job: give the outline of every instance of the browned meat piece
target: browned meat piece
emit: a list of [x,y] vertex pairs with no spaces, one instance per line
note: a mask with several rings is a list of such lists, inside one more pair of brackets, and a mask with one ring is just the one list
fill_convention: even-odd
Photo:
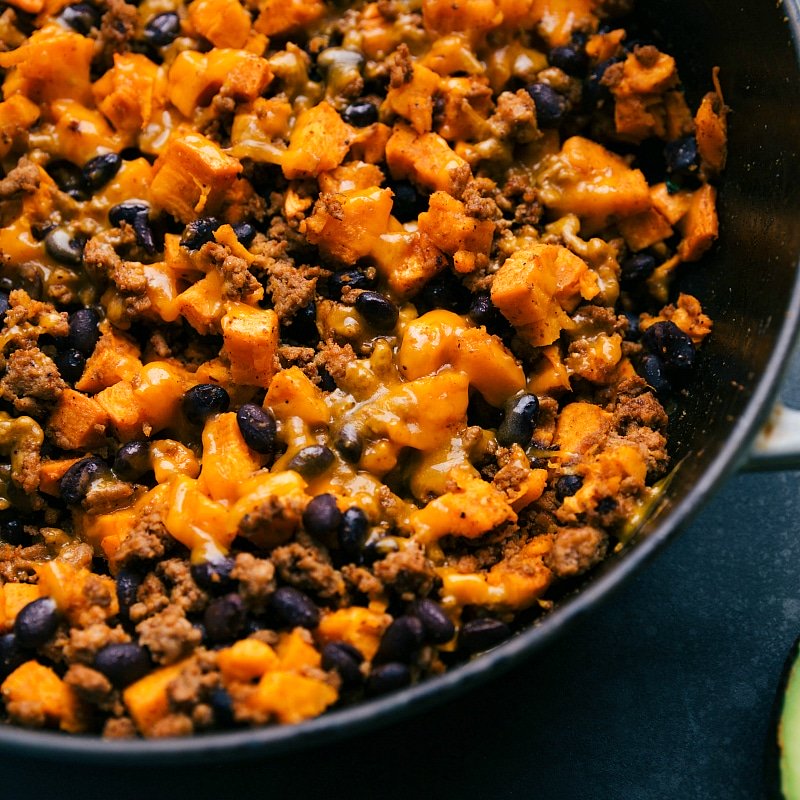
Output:
[[8,358],[5,374],[0,382],[0,397],[11,403],[18,412],[40,418],[50,413],[54,405],[67,385],[61,377],[53,360],[36,347],[14,351]]
[[270,560],[257,558],[250,553],[239,553],[236,557],[235,566],[231,573],[232,578],[239,581],[239,593],[247,606],[256,611],[263,611],[270,596],[275,590],[275,566]]
[[105,704],[113,693],[113,686],[106,676],[96,670],[82,664],[74,664],[69,667],[64,677],[64,682],[75,690],[80,699],[92,705],[98,705]]
[[171,605],[162,611],[139,623],[136,628],[141,644],[149,649],[154,660],[160,664],[171,664],[188,655],[200,642],[202,638],[201,632],[185,617],[181,608],[175,605]]
[[25,157],[21,157],[17,164],[4,178],[0,179],[0,202],[21,193],[32,193],[38,188],[40,180],[39,169],[34,163]]
[[170,599],[171,603],[180,607],[187,613],[195,613],[203,610],[209,601],[209,595],[199,587],[192,576],[189,562],[183,559],[173,558],[159,564],[156,572],[171,584]]
[[556,577],[563,578],[575,577],[585,572],[604,558],[607,548],[607,535],[602,531],[596,528],[587,526],[574,528],[562,528],[556,533],[551,551],[545,558],[545,562]]
[[113,569],[119,569],[135,562],[145,562],[161,558],[165,553],[167,548],[173,541],[163,524],[160,513],[154,511],[144,514],[138,519],[133,529],[123,540],[117,550],[109,560]]
[[433,566],[420,546],[414,543],[409,543],[405,548],[390,554],[374,564],[373,571],[377,578],[405,599],[411,599],[415,596],[426,596],[432,590],[436,576]]
[[110,627],[104,623],[94,623],[85,628],[72,628],[69,632],[69,638],[63,649],[64,658],[71,663],[92,664],[98,651],[110,644],[118,644],[130,641],[130,637],[120,626]]
[[343,598],[347,592],[341,573],[332,567],[329,556],[322,549],[311,544],[305,536],[304,543],[296,542],[275,549],[271,555],[281,580],[296,588],[313,593],[323,599],[334,600]]

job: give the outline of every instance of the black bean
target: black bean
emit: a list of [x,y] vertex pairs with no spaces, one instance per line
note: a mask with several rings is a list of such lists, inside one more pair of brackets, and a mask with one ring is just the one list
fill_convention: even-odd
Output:
[[252,243],[257,232],[254,226],[247,222],[241,222],[232,226],[234,233],[241,244],[245,247],[249,247]]
[[12,545],[21,545],[29,543],[29,538],[25,531],[25,526],[21,519],[15,517],[0,521],[0,541]]
[[344,511],[338,533],[338,540],[341,548],[350,558],[357,558],[361,553],[366,543],[368,528],[368,520],[364,511],[356,505]]
[[313,299],[305,306],[297,310],[289,323],[281,326],[281,338],[303,345],[311,346],[319,340],[319,333],[316,323],[317,308],[316,303]]
[[125,443],[121,446],[116,454],[112,469],[119,478],[125,481],[136,481],[152,469],[149,442],[142,440],[136,440]]
[[356,463],[360,460],[363,450],[363,442],[354,424],[344,424],[340,430],[334,442],[336,449],[344,459],[350,463]]
[[472,301],[472,295],[449,270],[440,274],[428,282],[423,289],[415,299],[421,313],[434,309],[444,309],[461,314],[467,312]]
[[698,165],[698,155],[697,142],[694,135],[688,135],[667,143],[664,152],[668,174],[685,176],[697,171]]
[[144,29],[144,36],[148,43],[156,47],[160,47],[168,45],[174,41],[180,33],[180,18],[175,12],[167,12],[155,16],[148,21]]
[[220,643],[234,640],[244,627],[246,616],[246,611],[241,597],[235,593],[230,593],[212,601],[205,609],[203,620],[208,640],[215,643]]
[[118,154],[111,152],[94,157],[85,163],[83,167],[83,181],[85,186],[90,193],[96,192],[110,181],[116,175],[120,168],[122,160]]
[[691,338],[672,321],[659,321],[647,328],[642,335],[642,343],[651,354],[658,356],[664,366],[670,371],[677,374],[686,372],[693,366],[696,354],[696,350]]
[[340,299],[344,288],[368,289],[374,286],[375,282],[374,278],[369,278],[366,273],[358,269],[351,269],[334,273],[328,280],[328,290],[329,294],[332,299]]
[[638,313],[630,312],[624,312],[628,323],[628,327],[625,335],[627,340],[634,341],[638,341],[640,337],[640,321]]
[[477,325],[481,325],[488,327],[498,322],[500,317],[498,309],[494,306],[488,293],[476,294],[470,306],[468,315],[471,321]]
[[8,633],[0,636],[0,678],[4,678],[28,660],[29,656],[19,644],[15,633]]
[[359,666],[365,659],[358,649],[346,642],[332,642],[323,646],[321,652],[323,669],[337,671],[344,686],[354,686],[360,684],[363,679]]
[[304,527],[307,532],[318,537],[326,536],[337,531],[342,520],[342,515],[337,505],[335,495],[324,493],[313,498],[307,505],[302,517]]
[[398,551],[399,547],[394,538],[390,536],[385,536],[376,531],[372,532],[363,547],[363,560],[368,563],[373,563],[384,558],[390,554]]
[[558,500],[562,501],[567,497],[573,496],[582,488],[583,480],[581,476],[574,474],[567,474],[559,477],[555,485],[555,494]]
[[237,412],[237,422],[243,438],[248,447],[259,453],[267,455],[274,453],[277,445],[277,425],[274,415],[270,409],[266,409],[251,403],[241,405]]
[[235,559],[227,557],[220,557],[215,559],[192,564],[190,570],[195,582],[204,590],[217,594],[228,591],[234,587],[235,581],[230,576],[235,566]]
[[45,250],[52,258],[62,264],[70,266],[77,266],[82,263],[84,246],[85,242],[79,238],[71,236],[65,229],[55,228],[48,233],[44,239]]
[[144,215],[149,215],[150,209],[149,205],[141,202],[128,201],[116,205],[111,208],[108,213],[109,221],[113,227],[119,227],[123,221],[132,226],[136,219]]
[[647,383],[656,393],[659,397],[664,398],[670,394],[672,388],[664,366],[661,360],[657,355],[650,354],[646,354],[642,357],[640,369],[641,374]]
[[389,332],[393,330],[399,320],[399,311],[396,305],[382,294],[372,291],[364,291],[356,297],[355,306],[356,310],[362,315],[369,325],[381,332]]
[[197,251],[205,244],[214,240],[214,233],[223,223],[215,217],[203,217],[189,223],[186,227],[179,244],[191,251]]
[[146,251],[151,254],[155,252],[155,243],[149,217],[149,206],[143,203],[127,202],[112,207],[109,212],[109,219],[112,225],[119,227],[123,221],[132,227],[138,244]]
[[128,569],[122,569],[117,574],[115,578],[116,584],[116,593],[120,612],[120,616],[124,619],[128,619],[129,615],[130,607],[137,602],[137,593],[142,581],[142,576],[138,573]]
[[49,597],[43,597],[29,603],[18,612],[14,622],[14,633],[19,646],[26,648],[35,648],[47,642],[55,632],[58,626],[60,616],[55,601]]
[[8,293],[4,292],[0,292],[0,322],[9,308],[9,297]]
[[214,714],[214,722],[216,727],[221,728],[230,728],[235,726],[236,722],[235,718],[233,701],[229,693],[225,688],[220,686],[213,688],[209,695],[209,702]]
[[469,653],[475,653],[483,651],[495,646],[510,636],[510,631],[507,625],[496,619],[485,618],[472,620],[463,625],[459,633],[458,642],[459,648]]
[[551,65],[560,69],[569,75],[574,76],[578,76],[584,73],[588,65],[588,59],[584,47],[580,44],[574,42],[564,46],[553,48],[549,54],[549,61]]
[[395,619],[389,626],[384,633],[374,659],[375,664],[393,662],[408,663],[420,648],[424,639],[424,628],[422,622],[415,616],[402,616]]
[[49,223],[31,222],[31,235],[38,241],[42,241],[48,233],[57,227],[54,223]]
[[378,108],[371,102],[362,100],[352,103],[345,108],[341,116],[345,122],[356,127],[366,127],[378,121]]
[[94,480],[108,470],[107,464],[97,457],[86,457],[75,463],[66,471],[60,481],[60,492],[62,500],[69,505],[75,505],[82,501]]
[[411,676],[409,668],[404,664],[391,662],[375,667],[367,678],[366,689],[367,696],[372,697],[398,690],[407,686],[411,683]]
[[67,25],[77,32],[85,36],[89,34],[93,28],[100,29],[101,19],[99,11],[89,4],[83,3],[78,3],[66,7],[61,12],[60,17]]
[[73,384],[81,378],[86,364],[86,357],[78,349],[69,349],[57,355],[55,362],[61,376],[68,383]]
[[525,448],[530,444],[539,410],[539,399],[534,395],[526,393],[510,399],[506,404],[504,419],[497,431],[497,442],[506,447],[516,443]]
[[566,98],[547,84],[539,83],[532,83],[527,86],[526,90],[533,100],[536,108],[537,124],[539,128],[551,128],[556,127],[563,121],[567,108]]
[[56,160],[48,164],[45,168],[60,190],[77,200],[87,200],[83,185],[83,177],[81,168],[72,162],[64,160]]
[[411,611],[422,623],[426,640],[435,644],[443,644],[451,640],[455,634],[455,626],[438,603],[428,598],[417,600]]
[[596,508],[597,513],[602,514],[610,513],[616,509],[618,504],[614,498],[609,497],[605,497],[598,502]]
[[393,198],[392,215],[402,223],[413,221],[417,219],[420,214],[428,209],[428,199],[420,194],[411,182],[403,180],[389,181],[389,187],[393,192]]
[[151,670],[153,666],[149,653],[145,648],[132,642],[126,643],[116,643],[107,645],[96,653],[93,668],[105,675],[116,688],[123,688],[145,676]]
[[303,448],[291,458],[285,468],[289,470],[294,470],[306,478],[311,478],[320,475],[332,466],[335,460],[334,453],[327,447],[323,445],[312,445]]
[[292,587],[281,587],[274,592],[270,599],[269,608],[280,625],[288,627],[302,627],[313,629],[318,626],[320,618],[320,611],[313,601],[304,593]]
[[645,253],[637,253],[624,260],[621,264],[621,282],[624,284],[633,284],[640,283],[651,275],[655,269],[656,265],[656,261],[653,256]]
[[93,309],[83,308],[72,313],[69,318],[69,325],[68,342],[69,346],[79,351],[88,357],[93,353],[100,336],[99,326],[99,316]]
[[193,424],[202,425],[210,417],[228,410],[230,403],[230,397],[228,393],[223,387],[213,384],[198,384],[185,392],[181,401],[181,406],[184,416]]
[[607,69],[622,59],[615,57],[600,63],[592,69],[586,83],[586,89],[584,93],[584,99],[590,103],[596,105],[611,98],[611,93],[609,87],[603,83],[603,78]]
[[496,408],[487,402],[479,392],[475,391],[471,391],[469,395],[469,401],[467,411],[467,417],[468,425],[476,425],[485,429],[498,428],[502,422],[503,418],[503,410]]

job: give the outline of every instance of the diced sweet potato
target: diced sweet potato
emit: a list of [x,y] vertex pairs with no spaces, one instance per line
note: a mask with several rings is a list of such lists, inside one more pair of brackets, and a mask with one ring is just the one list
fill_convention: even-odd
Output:
[[513,28],[519,26],[530,28],[535,24],[535,30],[550,48],[566,45],[576,31],[595,29],[597,24],[596,10],[598,5],[597,0],[497,0],[504,15],[504,27]]
[[199,480],[194,480],[186,476],[177,476],[165,485],[168,491],[167,500],[168,509],[164,518],[164,525],[171,536],[190,550],[196,558],[212,558],[226,552],[233,538],[229,532],[227,507],[211,498],[204,492]]
[[251,20],[249,14],[238,0],[195,0],[188,7],[188,18],[192,26],[199,34],[207,39],[217,48],[242,48],[247,41],[251,28]]
[[536,244],[513,254],[496,273],[491,291],[492,301],[525,339],[535,346],[549,345],[557,339],[562,329],[569,326],[570,322],[566,312],[571,312],[582,299],[591,300],[598,292],[597,277],[580,258],[562,246]]
[[261,679],[255,694],[248,698],[248,703],[256,707],[259,711],[271,714],[282,724],[293,724],[319,715],[330,705],[336,701],[338,694],[330,685],[319,680],[291,672],[267,672]]
[[99,445],[103,443],[109,418],[102,406],[95,400],[80,392],[67,388],[62,392],[48,421],[47,432],[57,446],[64,450],[85,450]]
[[411,514],[410,525],[416,539],[423,543],[433,542],[446,535],[450,535],[472,539],[478,537],[507,522],[515,522],[517,518],[504,493],[480,478],[470,478],[459,482],[459,487],[457,491],[448,492],[431,501],[427,505]]
[[319,388],[295,365],[278,373],[272,381],[264,400],[264,406],[271,408],[278,419],[286,419],[291,416],[297,416],[312,427],[327,425],[330,420],[330,411]]
[[652,208],[638,214],[620,220],[618,226],[629,248],[635,252],[645,249],[671,236],[673,232],[668,222],[656,208]]
[[388,166],[394,178],[406,178],[422,187],[434,191],[440,190],[459,197],[472,175],[471,169],[466,161],[454,152],[443,138],[435,133],[416,134],[413,130],[404,126],[396,126],[394,131],[386,146],[386,157]]
[[458,141],[476,141],[486,135],[486,121],[495,108],[492,99],[492,90],[485,79],[469,77],[451,77],[443,80],[440,94],[445,98],[440,122],[437,131],[442,137],[451,142]]
[[179,676],[187,661],[182,661],[175,664],[155,670],[126,688],[123,693],[123,700],[127,709],[137,728],[142,735],[147,736],[153,729],[157,722],[164,718],[169,712],[169,701],[167,693],[167,686]]
[[309,242],[317,245],[324,254],[345,264],[354,264],[358,259],[367,255],[376,247],[378,238],[388,230],[392,203],[392,190],[373,187],[366,189],[355,189],[332,195],[325,195],[317,202],[313,214],[304,222],[304,230]]
[[82,567],[77,567],[66,561],[56,558],[37,567],[40,594],[53,598],[59,610],[72,624],[83,626],[115,616],[119,610],[114,580],[107,576],[97,575]]
[[184,475],[194,479],[200,474],[200,463],[192,450],[180,442],[170,439],[161,439],[151,442],[149,449],[150,461],[157,484],[167,482],[172,476]]
[[124,380],[104,389],[95,396],[96,401],[108,415],[111,431],[124,442],[129,441],[142,434],[143,414],[130,381]]
[[623,159],[595,142],[576,135],[568,139],[541,178],[540,198],[548,208],[560,215],[574,213],[586,220],[593,227],[599,228],[604,226],[610,218],[629,216],[646,210],[651,206],[648,185],[641,171],[630,168]]
[[341,193],[356,190],[366,190],[378,187],[384,182],[385,178],[382,170],[374,164],[361,161],[350,161],[330,171],[320,174],[318,179],[321,193]]
[[200,134],[190,133],[171,140],[154,165],[150,195],[154,205],[165,210],[186,224],[200,215],[219,212],[226,193],[242,169],[240,162],[222,152],[218,145]]
[[384,233],[373,247],[371,254],[381,275],[398,298],[404,298],[414,295],[432,278],[447,266],[447,257],[434,245],[429,236],[416,231],[403,231]]
[[353,606],[324,614],[320,622],[317,633],[323,643],[338,641],[343,641],[355,647],[364,657],[367,661],[371,661],[378,649],[382,635],[391,622],[391,617],[387,614],[378,612],[368,608]]
[[0,591],[3,595],[3,602],[4,612],[3,616],[5,629],[11,629],[18,613],[27,605],[40,597],[41,593],[38,585],[34,584],[12,583],[6,583],[0,589]]
[[457,31],[479,35],[500,25],[503,20],[503,14],[500,9],[500,0],[472,0],[468,2],[458,3],[451,0],[424,0],[422,4],[423,20],[426,30],[440,34],[447,34]]
[[292,179],[316,177],[319,173],[330,170],[341,164],[350,146],[352,135],[352,130],[329,103],[324,101],[304,111],[299,115],[291,134],[289,147],[283,157],[282,167],[285,178]]
[[684,237],[678,247],[678,254],[683,261],[690,262],[699,260],[708,250],[718,237],[718,220],[716,208],[716,189],[708,183],[693,193],[691,204],[687,213],[678,225]]
[[402,375],[410,381],[436,373],[443,365],[448,364],[467,374],[470,384],[478,390],[488,402],[499,407],[510,397],[524,388],[525,379],[523,370],[499,338],[492,336],[483,328],[467,327],[459,315],[440,309],[427,313],[410,323],[407,327],[397,355],[397,363]]
[[562,452],[562,457],[569,459],[586,453],[594,449],[603,442],[611,427],[612,415],[595,405],[584,402],[573,402],[563,408],[558,418],[554,442]]
[[557,396],[565,390],[569,391],[571,387],[569,375],[563,362],[558,344],[554,344],[542,348],[540,359],[534,367],[529,376],[527,387],[528,391],[539,396],[544,395]]
[[254,638],[248,638],[236,642],[230,647],[218,651],[218,662],[220,670],[225,680],[232,681],[249,682],[278,667],[279,663],[278,654],[267,644]]
[[92,354],[87,360],[83,374],[74,387],[81,392],[97,392],[122,380],[130,380],[137,375],[142,366],[140,359],[140,348],[134,340],[104,321],[101,325],[101,336]]
[[134,137],[150,119],[155,109],[157,98],[154,91],[159,67],[144,55],[133,53],[114,53],[114,67],[103,75],[93,86],[93,93],[98,107],[118,132]]
[[715,91],[707,93],[704,97],[695,117],[695,130],[698,152],[701,159],[701,165],[704,172],[711,177],[717,176],[724,168],[727,157],[727,118],[728,110],[724,103],[718,79],[718,69],[714,70]]
[[278,369],[277,357],[279,330],[279,319],[274,311],[254,308],[241,303],[231,303],[221,321],[221,326],[224,342],[224,350],[230,361],[233,380],[238,383],[267,388]]
[[692,192],[686,190],[670,193],[666,183],[660,183],[650,187],[650,193],[653,206],[665,219],[670,226],[674,225],[688,212],[692,198]]
[[39,485],[38,489],[43,493],[56,497],[60,495],[60,480],[66,472],[80,458],[74,458],[56,459],[46,460],[42,462],[39,471]]
[[202,335],[220,331],[220,322],[225,312],[225,302],[222,296],[223,278],[220,272],[216,270],[212,270],[203,278],[193,284],[176,298],[176,304],[179,312],[196,331]]
[[318,668],[322,662],[320,652],[308,641],[309,635],[303,628],[296,628],[288,633],[282,633],[276,648],[282,670],[295,670],[299,671],[309,667]]
[[441,80],[438,74],[417,63],[413,63],[411,78],[402,84],[390,88],[384,102],[384,108],[408,120],[415,131],[420,134],[430,131],[432,126],[434,96],[439,88]]
[[322,18],[326,10],[324,0],[262,0],[259,5],[260,13],[255,23],[255,29],[268,36],[282,36],[304,27]]

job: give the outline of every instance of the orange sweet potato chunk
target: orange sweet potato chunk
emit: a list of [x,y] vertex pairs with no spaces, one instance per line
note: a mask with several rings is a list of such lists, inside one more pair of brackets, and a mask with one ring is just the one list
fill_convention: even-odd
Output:
[[324,101],[302,112],[299,116],[292,131],[288,149],[284,155],[282,165],[284,176],[289,179],[317,177],[321,172],[330,170],[341,164],[350,146],[353,136],[352,129],[329,103]]
[[408,120],[415,131],[420,134],[430,131],[432,126],[434,100],[434,96],[438,90],[441,82],[440,76],[431,70],[415,62],[412,67],[411,79],[389,89],[384,104],[384,108]]
[[250,15],[238,0],[195,0],[188,7],[188,15],[190,23],[199,34],[207,39],[217,48],[240,48],[244,46],[250,33],[251,25]]
[[326,11],[325,4],[322,0],[263,0],[259,5],[260,13],[255,23],[255,28],[258,32],[271,36],[282,36],[304,27],[322,18]]
[[231,303],[221,321],[225,352],[230,361],[233,380],[238,383],[267,388],[278,369],[277,357],[279,330],[279,321],[275,311],[254,308],[241,303]]
[[65,450],[85,450],[103,443],[109,418],[107,413],[96,400],[72,389],[67,388],[61,394],[47,424],[47,432],[57,446]]

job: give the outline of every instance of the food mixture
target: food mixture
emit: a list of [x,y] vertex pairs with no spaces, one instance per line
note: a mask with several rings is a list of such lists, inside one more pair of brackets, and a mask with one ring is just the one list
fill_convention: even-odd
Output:
[[670,291],[673,273],[704,255],[717,236],[714,183],[725,164],[726,112],[715,73],[711,92],[690,107],[673,58],[632,27],[626,0],[383,0],[351,3],[316,0],[95,0],[6,0],[0,7],[0,313],[0,717],[10,724],[119,738],[175,736],[245,726],[293,723],[427,679],[502,641],[542,613],[636,529],[669,469],[664,406],[690,381],[697,347],[712,328],[697,299]]

